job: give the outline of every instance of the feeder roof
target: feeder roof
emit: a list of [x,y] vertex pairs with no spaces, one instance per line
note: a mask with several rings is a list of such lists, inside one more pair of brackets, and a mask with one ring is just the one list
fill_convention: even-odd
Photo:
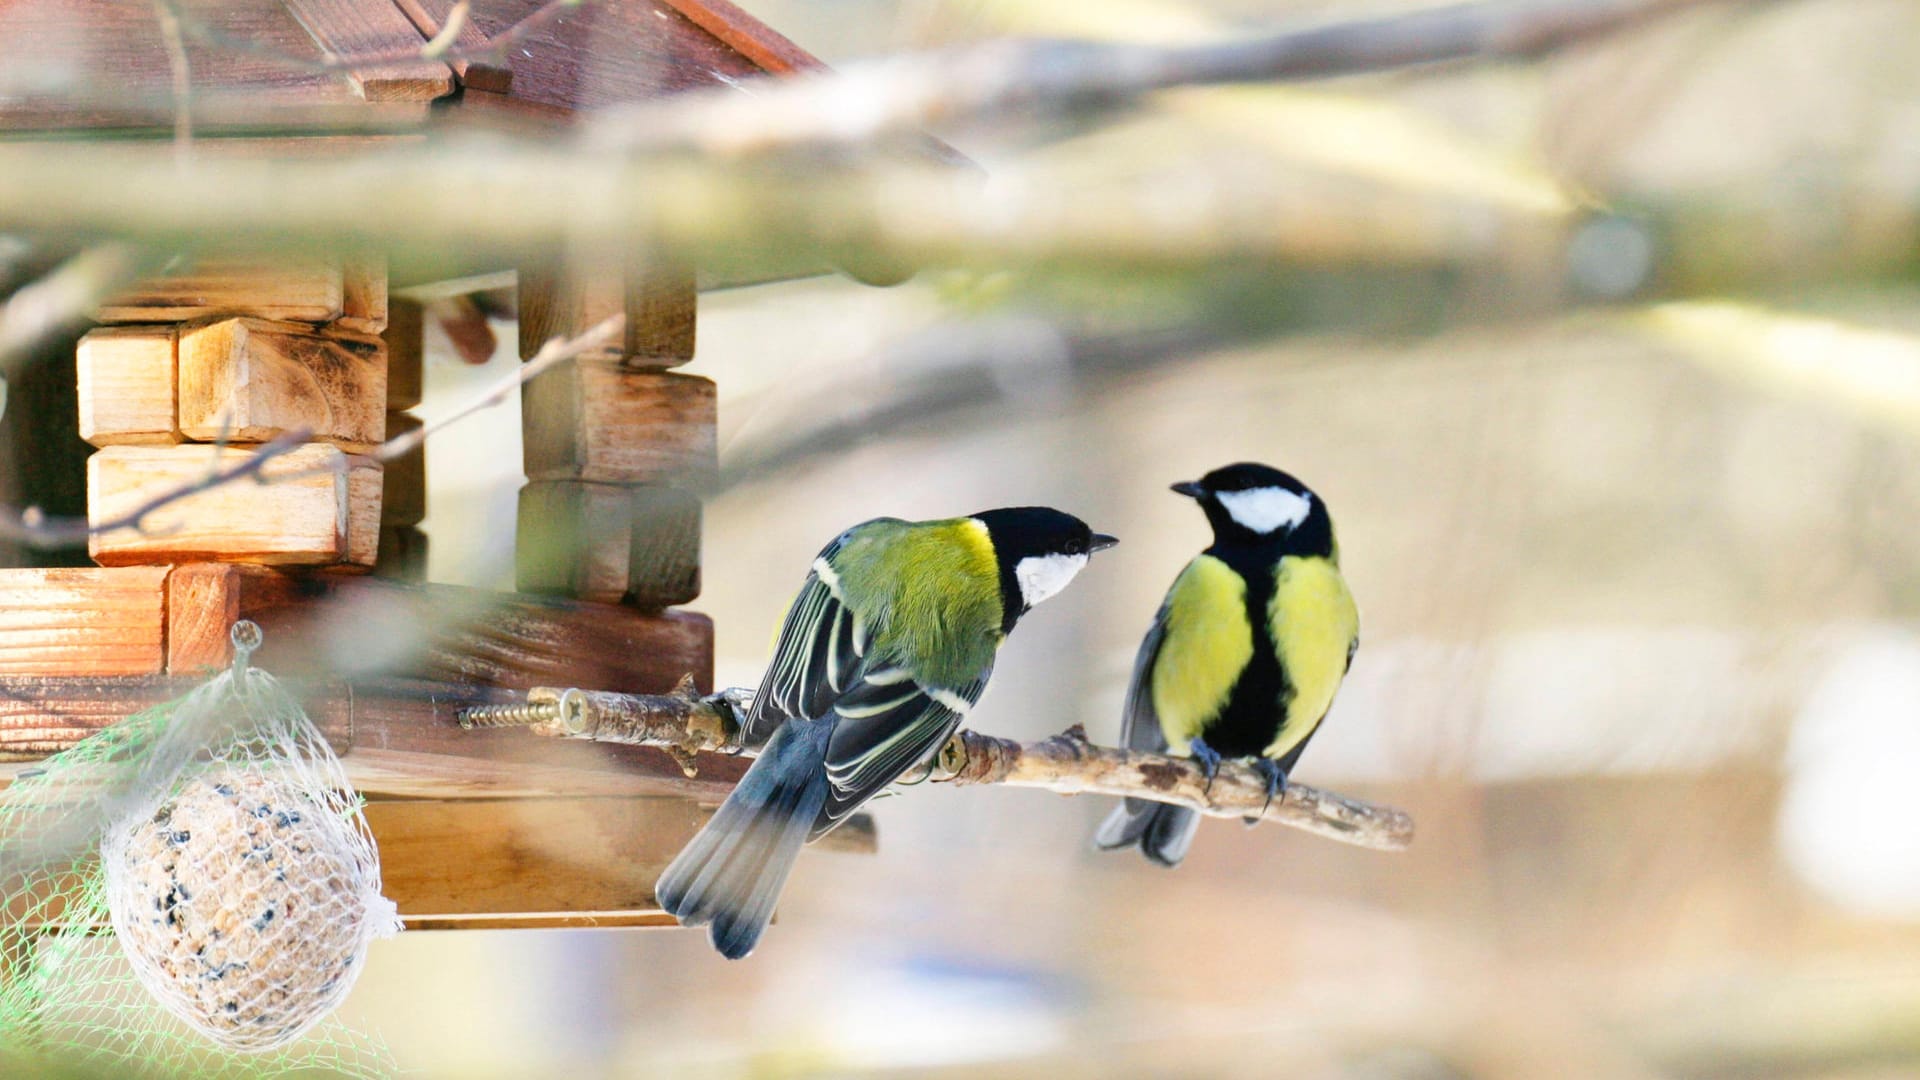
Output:
[[[331,58],[413,54],[443,27],[454,0],[174,0],[190,70],[191,108],[197,131],[214,134],[406,131],[424,125],[436,100],[459,109],[505,107],[537,122],[563,123],[576,110],[656,98],[684,90],[729,85],[760,75],[822,67],[819,61],[725,0],[607,0],[548,8],[546,0],[475,0],[454,48],[476,52],[532,17],[534,28],[516,35],[500,57],[446,61],[409,59],[373,69],[329,70],[317,67]],[[0,132],[31,133],[168,130],[174,119],[173,76],[158,5],[85,0],[0,5],[0,40],[9,43],[9,71],[0,74]]]

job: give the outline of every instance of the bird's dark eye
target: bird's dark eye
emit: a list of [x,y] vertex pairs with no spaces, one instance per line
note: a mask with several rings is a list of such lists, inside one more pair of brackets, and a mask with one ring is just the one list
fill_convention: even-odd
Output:
[[1066,554],[1071,555],[1078,555],[1084,553],[1086,546],[1084,542],[1076,539],[1068,542],[1066,548]]

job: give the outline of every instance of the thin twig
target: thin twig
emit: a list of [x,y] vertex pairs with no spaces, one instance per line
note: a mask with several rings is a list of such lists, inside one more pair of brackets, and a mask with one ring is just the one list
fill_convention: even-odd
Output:
[[185,48],[177,9],[171,0],[154,0],[154,5],[169,62],[174,120],[174,151],[177,163],[183,168],[191,161],[193,133],[191,106],[192,87],[190,61]]
[[434,59],[442,59],[446,57],[459,33],[465,28],[470,12],[471,4],[470,0],[460,0],[448,12],[441,30],[421,47],[420,53],[423,58]]
[[262,470],[273,460],[305,445],[312,433],[297,428],[255,448],[248,455],[226,466],[212,468],[194,481],[159,493],[118,517],[96,522],[83,518],[48,518],[34,506],[22,510],[0,507],[0,536],[44,550],[82,544],[91,536],[128,528],[142,530],[146,518],[160,509],[210,489],[250,477],[264,484],[287,478],[264,474]]
[[430,436],[475,413],[499,404],[521,386],[553,368],[615,340],[623,332],[625,321],[624,314],[615,314],[573,338],[551,338],[534,356],[513,370],[491,388],[459,409],[431,423],[388,440],[368,455],[381,462],[390,462],[415,450]]
[[1656,14],[1704,0],[1478,0],[1435,8],[1283,30],[1242,40],[1177,46],[1049,40],[1009,40],[949,51],[905,55],[846,66],[838,71],[795,75],[753,93],[706,92],[606,111],[589,130],[598,145],[650,150],[692,148],[711,153],[749,153],[781,147],[868,144],[887,134],[1008,114],[1084,114],[1112,110],[1154,92],[1182,86],[1323,79],[1475,58],[1524,57],[1620,29]]
[[[1091,744],[1079,724],[1061,735],[1026,744],[969,731],[956,732],[936,754],[904,776],[900,783],[1000,784],[1066,793],[1139,798],[1187,807],[1209,816],[1270,821],[1357,846],[1397,852],[1411,845],[1415,824],[1407,812],[1293,782],[1279,798],[1268,800],[1265,777],[1247,765],[1228,761],[1210,781],[1198,765],[1187,759]],[[538,735],[663,748],[674,756],[691,777],[697,768],[697,752],[743,752],[738,714],[753,691],[735,688],[702,698],[684,681],[672,694],[644,695],[534,688],[524,704],[471,709],[462,715],[463,727],[525,726]]]

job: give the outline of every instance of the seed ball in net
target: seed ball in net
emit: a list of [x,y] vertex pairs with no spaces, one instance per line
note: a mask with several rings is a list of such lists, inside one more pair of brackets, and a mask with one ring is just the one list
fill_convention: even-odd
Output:
[[366,844],[340,810],[266,771],[227,766],[194,777],[152,814],[115,834],[105,852],[108,898],[114,928],[142,983],[165,1007],[217,1041],[236,1050],[265,1050],[288,1043],[334,1008],[351,988],[366,950],[371,904],[383,904],[355,855]]

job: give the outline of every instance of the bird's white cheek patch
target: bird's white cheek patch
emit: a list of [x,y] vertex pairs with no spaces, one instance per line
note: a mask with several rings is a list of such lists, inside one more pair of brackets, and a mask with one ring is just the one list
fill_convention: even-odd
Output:
[[1216,498],[1236,523],[1256,533],[1267,534],[1282,528],[1294,528],[1304,522],[1311,510],[1311,496],[1297,493],[1278,487],[1266,487],[1240,491],[1219,492]]
[[1015,569],[1017,582],[1026,606],[1032,607],[1062,590],[1088,562],[1088,555],[1051,554],[1043,556],[1032,556],[1021,559]]

